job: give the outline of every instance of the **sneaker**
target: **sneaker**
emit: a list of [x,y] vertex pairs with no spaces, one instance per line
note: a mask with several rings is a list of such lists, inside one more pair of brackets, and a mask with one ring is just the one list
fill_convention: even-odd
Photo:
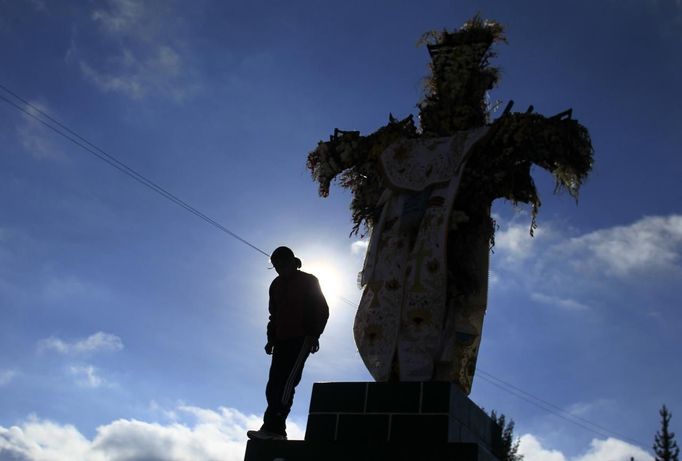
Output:
[[261,429],[256,431],[252,430],[247,431],[247,437],[252,440],[256,439],[261,440],[287,440],[287,436],[266,430],[261,428]]

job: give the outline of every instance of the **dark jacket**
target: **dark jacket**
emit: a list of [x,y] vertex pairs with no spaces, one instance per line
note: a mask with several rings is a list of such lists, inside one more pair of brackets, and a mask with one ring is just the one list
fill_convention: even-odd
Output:
[[274,279],[269,290],[269,308],[270,316],[267,328],[268,342],[273,343],[278,340],[284,340],[297,337],[311,336],[317,338],[321,335],[325,327],[329,314],[329,308],[320,287],[318,279],[312,275],[298,270],[287,277],[278,276]]

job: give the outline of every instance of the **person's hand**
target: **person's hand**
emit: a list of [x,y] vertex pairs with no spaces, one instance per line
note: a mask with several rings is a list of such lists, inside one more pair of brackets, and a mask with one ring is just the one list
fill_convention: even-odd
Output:
[[318,351],[319,351],[319,339],[313,337],[311,341],[311,346],[310,351],[313,355],[314,354]]
[[273,345],[272,343],[268,342],[265,346],[264,348],[267,355],[272,355],[274,346]]

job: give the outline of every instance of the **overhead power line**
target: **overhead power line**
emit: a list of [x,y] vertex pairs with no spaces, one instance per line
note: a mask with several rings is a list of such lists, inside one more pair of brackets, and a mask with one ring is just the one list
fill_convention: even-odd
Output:
[[[0,88],[24,106],[0,94],[0,99],[18,111],[35,120],[59,135],[101,160],[172,202],[248,246],[269,258],[270,254],[234,232],[150,179],[118,159],[59,121],[46,112],[1,83]],[[342,296],[338,296],[340,300],[354,308],[357,304]]]
[[[248,246],[269,258],[269,254],[186,202],[108,153],[52,117],[44,111],[12,91],[4,85],[0,84],[0,88],[24,105],[25,108],[1,94],[0,99],[25,114],[84,150],[101,160],[172,202]],[[38,116],[38,114],[47,119],[51,123]],[[57,127],[51,124],[54,123]]]
[[573,414],[554,404],[534,395],[495,376],[478,368],[476,376],[514,396],[527,402],[563,420],[603,437],[617,437],[626,441],[642,446],[646,446],[646,444],[620,433],[611,430],[605,427]]

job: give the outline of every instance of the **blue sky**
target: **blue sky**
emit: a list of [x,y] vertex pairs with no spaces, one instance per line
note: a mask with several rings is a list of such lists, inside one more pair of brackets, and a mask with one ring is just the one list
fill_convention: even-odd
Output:
[[[679,0],[503,1],[246,2],[113,0],[98,2],[0,0],[0,82],[107,151],[267,252],[286,243],[303,259],[303,268],[321,277],[333,311],[318,354],[309,359],[291,417],[290,435],[302,437],[312,382],[370,380],[352,342],[353,307],[339,298],[360,299],[355,280],[363,260],[362,245],[350,233],[349,194],[337,188],[322,200],[305,167],[306,154],[338,127],[368,133],[386,123],[389,111],[399,118],[415,113],[428,63],[427,51],[414,45],[426,30],[458,27],[476,12],[505,24],[509,45],[498,45],[502,80],[490,99],[515,102],[517,111],[531,105],[548,116],[570,108],[592,134],[597,162],[577,204],[568,196],[553,196],[551,177],[535,171],[543,201],[536,238],[528,236],[529,211],[500,201],[493,207],[500,226],[492,260],[490,298],[472,400],[513,417],[527,460],[647,459],[663,402],[673,411],[672,430],[682,427],[680,315],[682,271],[681,155],[682,4]],[[18,459],[242,459],[246,428],[258,427],[270,357],[263,354],[268,286],[273,277],[267,258],[167,201],[0,101],[0,452]],[[491,384],[492,375],[610,431],[597,434],[570,423]]]

